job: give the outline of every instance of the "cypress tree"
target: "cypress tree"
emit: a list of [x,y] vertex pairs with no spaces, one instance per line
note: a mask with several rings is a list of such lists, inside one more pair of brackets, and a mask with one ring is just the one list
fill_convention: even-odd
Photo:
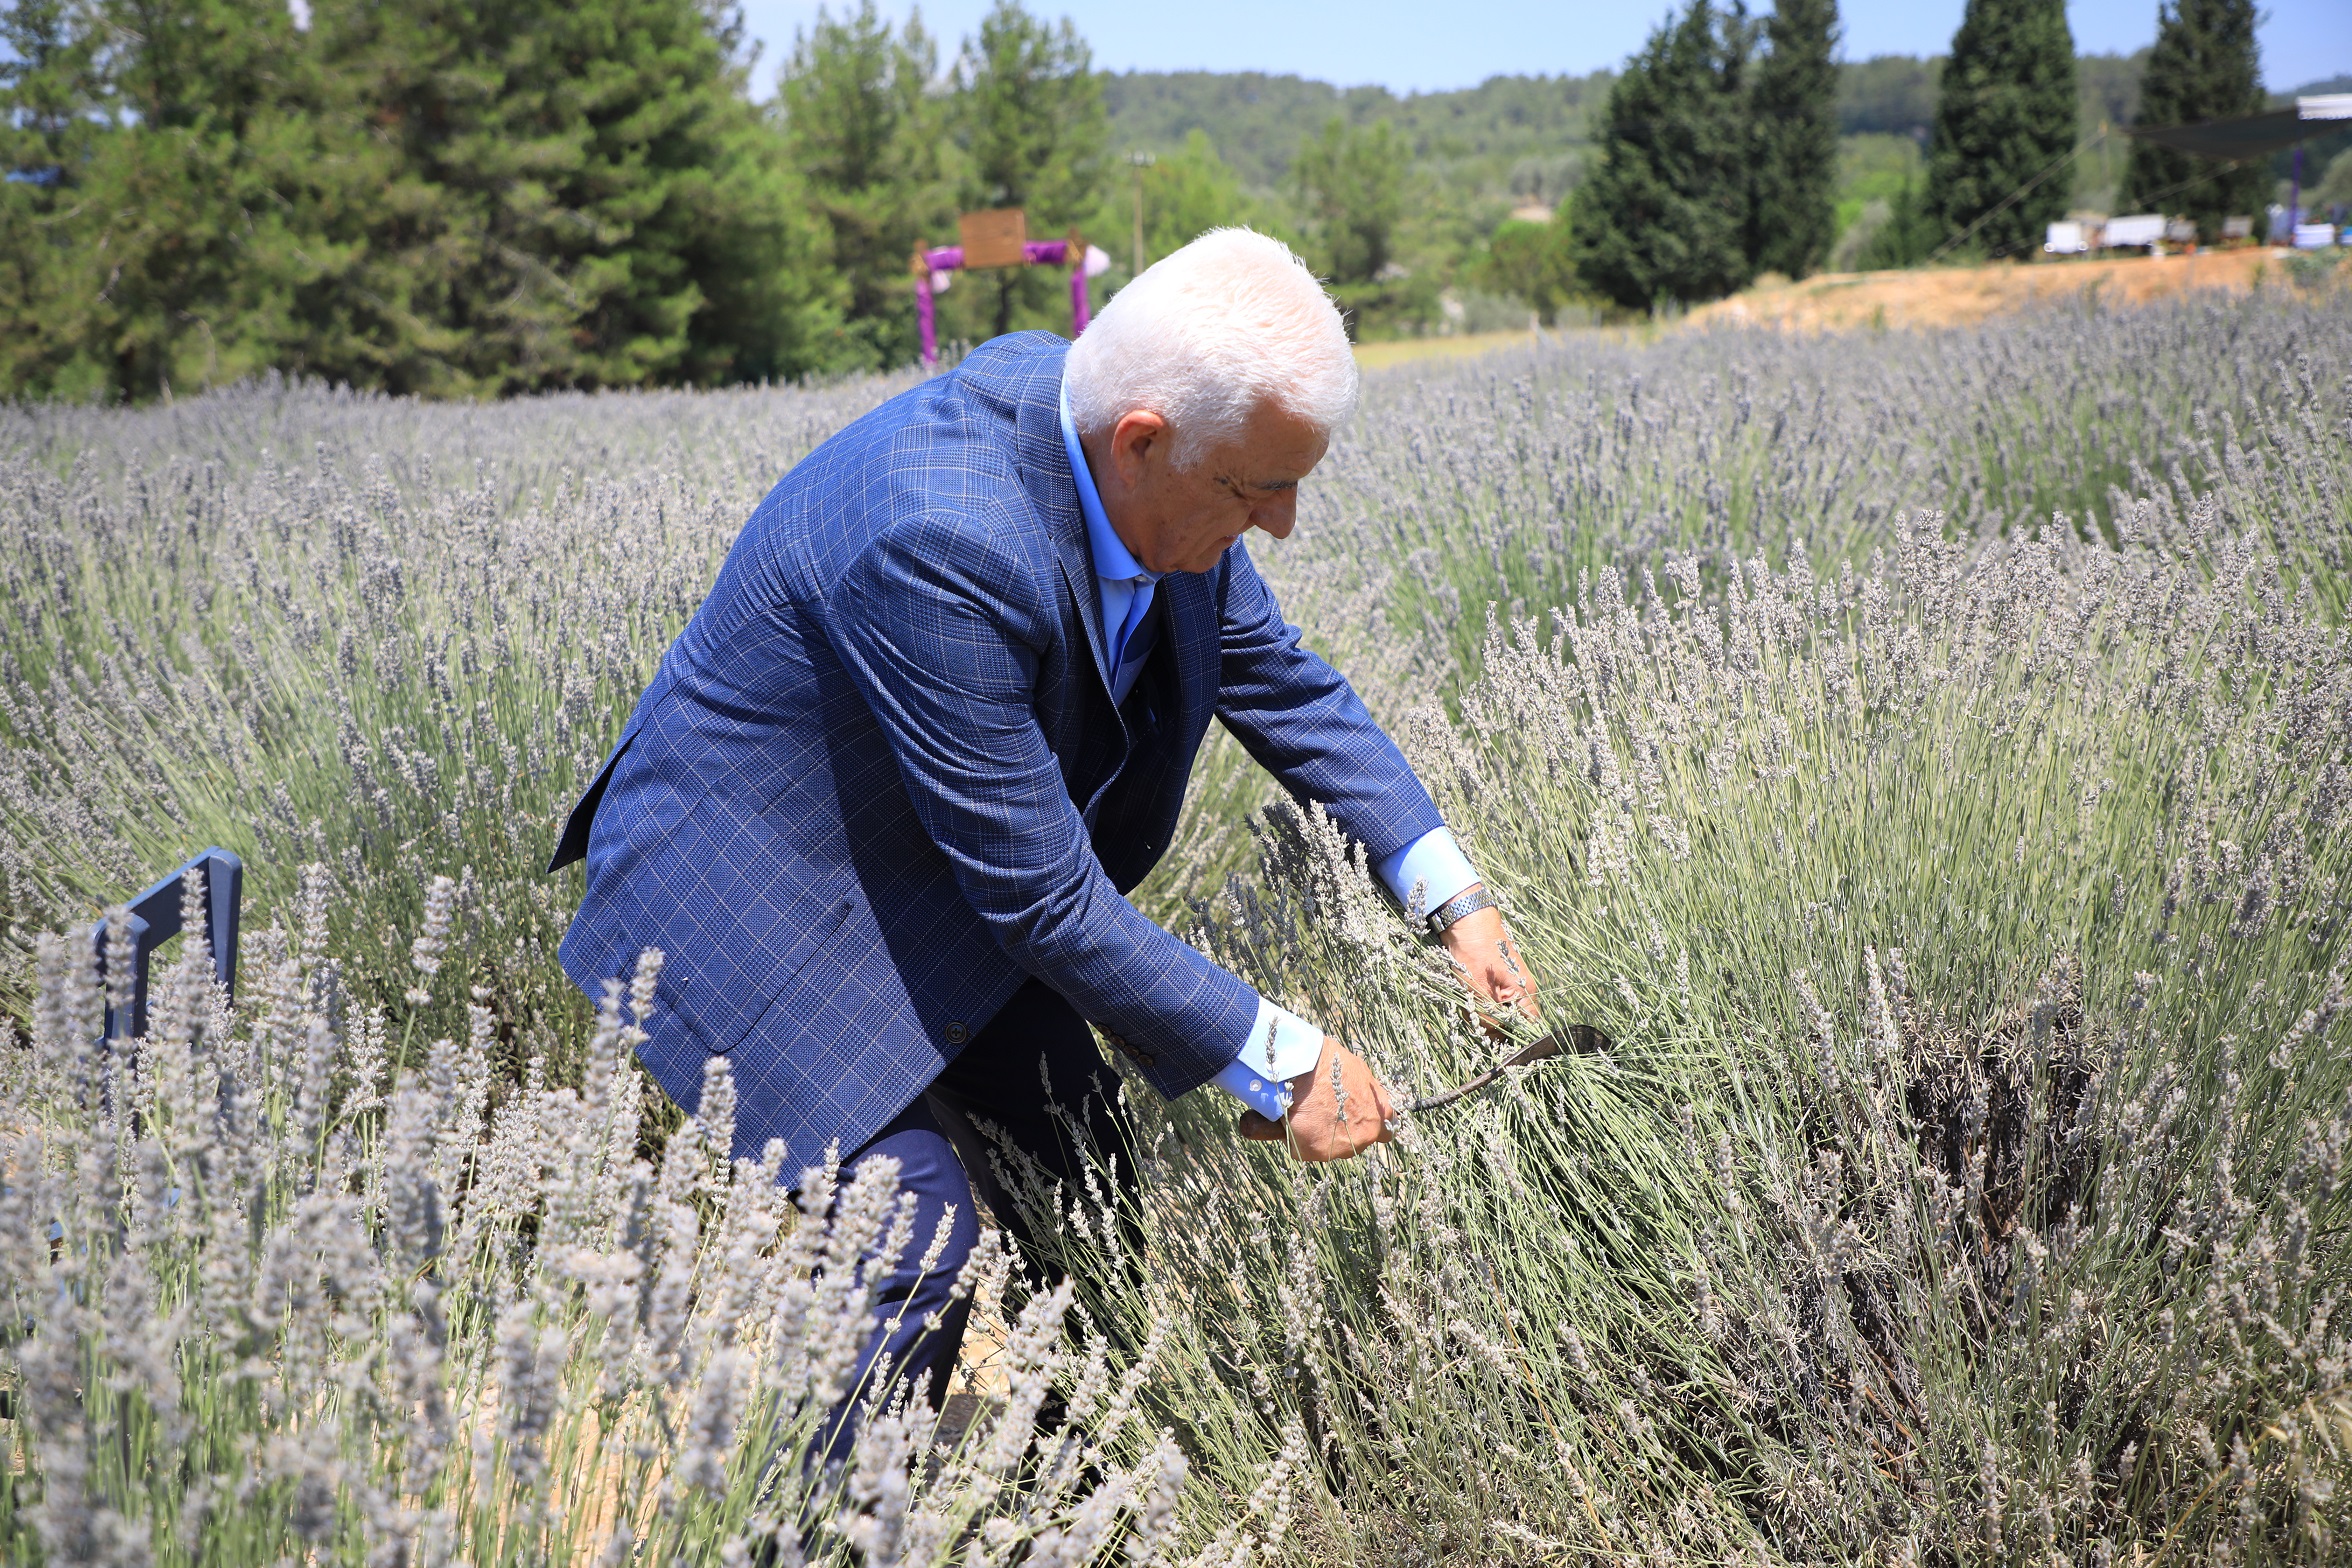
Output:
[[[2160,10],[2159,32],[2142,77],[2137,121],[2154,126],[2178,125],[2261,112],[2267,106],[2258,68],[2253,0],[2178,0]],[[2124,211],[2154,211],[2191,218],[2207,240],[2219,238],[2225,217],[2258,213],[2270,182],[2260,162],[2225,164],[2137,140],[2131,147],[2119,198]]]
[[1743,82],[1748,44],[1748,26],[1735,14],[1718,13],[1709,0],[1695,0],[1681,18],[1662,24],[1612,87],[1600,135],[1600,163],[1574,196],[1570,241],[1579,275],[1594,291],[1630,308],[1651,309],[1664,302],[1695,303],[1729,294],[1749,281],[1748,197],[1752,143]]
[[1957,236],[1982,221],[1967,243],[1992,256],[2038,253],[2046,225],[2066,211],[2070,184],[2065,171],[2054,167],[2075,144],[2077,121],[2074,48],[2062,0],[1969,0],[1940,80],[1928,169],[1928,208],[1948,236]]
[[1749,103],[1756,134],[1748,248],[1752,269],[1800,278],[1820,267],[1835,237],[1833,197],[1838,149],[1836,48],[1838,31],[1837,0],[1777,0],[1763,31],[1768,48],[1755,65]]

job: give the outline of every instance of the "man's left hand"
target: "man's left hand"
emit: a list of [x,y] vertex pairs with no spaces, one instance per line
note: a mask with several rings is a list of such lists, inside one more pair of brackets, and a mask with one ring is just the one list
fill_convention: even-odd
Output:
[[1519,951],[1498,908],[1477,910],[1448,927],[1440,938],[1469,988],[1492,1003],[1498,1011],[1515,1011],[1530,1022],[1541,1021],[1535,978]]

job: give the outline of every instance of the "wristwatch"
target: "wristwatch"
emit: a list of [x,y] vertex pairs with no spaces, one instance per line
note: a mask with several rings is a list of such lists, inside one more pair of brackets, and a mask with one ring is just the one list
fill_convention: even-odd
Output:
[[1480,910],[1499,907],[1500,901],[1481,884],[1470,889],[1432,910],[1425,919],[1429,935],[1437,936],[1462,919]]

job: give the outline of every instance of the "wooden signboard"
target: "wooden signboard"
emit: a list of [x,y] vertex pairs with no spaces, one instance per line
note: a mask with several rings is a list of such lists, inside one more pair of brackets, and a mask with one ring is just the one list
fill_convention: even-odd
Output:
[[1025,264],[1026,223],[1023,208],[1009,208],[962,214],[959,223],[964,268],[968,269],[1019,266]]

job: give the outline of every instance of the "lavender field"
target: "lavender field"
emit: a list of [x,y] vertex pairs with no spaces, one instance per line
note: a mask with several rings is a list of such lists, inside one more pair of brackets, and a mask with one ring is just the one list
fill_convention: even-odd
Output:
[[[1008,1173],[1075,1283],[1037,1296],[991,1245],[964,1278],[990,1327],[948,1424],[883,1409],[840,1474],[801,1462],[857,1346],[873,1250],[924,1252],[883,1183],[834,1184],[733,1161],[724,1077],[683,1122],[630,1064],[635,998],[578,999],[553,962],[579,878],[540,876],[553,830],[761,491],[829,432],[907,383],[432,406],[268,385],[133,411],[0,409],[0,1127],[0,1554],[23,1563],[2159,1563],[2333,1561],[2352,1514],[2352,1003],[2352,299],[2341,289],[2105,313],[2051,311],[1956,334],[1801,338],[1694,328],[1646,344],[1579,339],[1371,378],[1358,422],[1304,492],[1298,536],[1254,552],[1293,615],[1395,730],[1509,908],[1556,1020],[1600,1024],[1615,1049],[1543,1065],[1357,1163],[1305,1169],[1235,1137],[1222,1105],[1127,1092],[1149,1132],[1146,1285],[1111,1288],[1117,1217]],[[1146,907],[1416,1091],[1476,1071],[1492,1047],[1321,816],[1284,803],[1219,740]],[[100,1052],[87,927],[105,905],[215,842],[248,862],[246,949],[234,1008],[183,952],[136,1052]]]

